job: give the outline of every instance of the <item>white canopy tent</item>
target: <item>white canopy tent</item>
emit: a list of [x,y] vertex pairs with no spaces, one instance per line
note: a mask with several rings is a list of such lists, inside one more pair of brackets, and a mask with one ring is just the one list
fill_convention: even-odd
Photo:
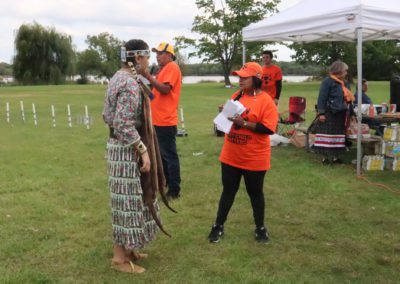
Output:
[[[256,41],[284,41],[305,42],[328,41],[338,41],[357,42],[358,101],[361,102],[362,54],[362,42],[372,40],[400,39],[400,0],[341,0],[331,1],[309,0],[302,0],[297,4],[283,11],[256,23],[250,25],[243,29],[243,59],[245,59],[245,42]],[[357,144],[357,175],[361,175],[361,131],[358,131]],[[361,129],[361,108],[358,108],[358,128]]]

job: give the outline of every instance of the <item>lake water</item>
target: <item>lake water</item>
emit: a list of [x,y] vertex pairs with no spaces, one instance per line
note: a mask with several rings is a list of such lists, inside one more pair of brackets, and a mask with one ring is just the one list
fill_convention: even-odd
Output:
[[[216,82],[220,82],[224,80],[224,76],[184,76],[183,79],[183,83],[185,84],[189,84],[200,83],[201,81]],[[283,76],[283,80],[289,82],[302,82],[308,79],[310,77],[308,76]],[[105,77],[98,78],[97,76],[92,75],[88,75],[88,81],[92,83],[99,83],[103,84],[108,82],[107,78]],[[2,79],[3,83],[11,83],[14,81],[13,77],[8,76],[4,76]],[[230,76],[231,83],[238,83],[238,79],[240,79],[236,76]],[[71,79],[75,81],[80,78],[79,74],[72,77],[73,78]]]
[[[200,83],[202,81],[208,81],[219,82],[224,80],[224,76],[184,76],[183,79],[183,83],[186,84]],[[308,79],[310,77],[308,76],[283,76],[283,80],[289,82],[302,82]],[[230,76],[231,83],[237,83],[239,78],[236,76]]]

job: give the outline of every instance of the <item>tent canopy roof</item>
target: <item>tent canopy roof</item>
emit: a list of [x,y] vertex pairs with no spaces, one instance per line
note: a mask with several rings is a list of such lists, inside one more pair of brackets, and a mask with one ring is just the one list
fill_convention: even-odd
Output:
[[250,25],[243,29],[243,41],[292,41],[301,42],[324,41],[355,41],[357,38],[356,32],[357,28],[363,28],[363,41],[371,40],[400,39],[400,5],[399,0],[341,0],[331,1],[309,0],[302,0],[297,4],[281,12],[256,23]]

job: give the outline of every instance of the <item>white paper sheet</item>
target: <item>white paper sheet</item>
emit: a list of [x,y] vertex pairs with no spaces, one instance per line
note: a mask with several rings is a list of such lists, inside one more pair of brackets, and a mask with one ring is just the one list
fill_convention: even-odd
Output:
[[224,106],[223,109],[217,116],[214,120],[214,122],[216,125],[218,130],[228,134],[233,124],[233,122],[227,119],[230,117],[234,117],[235,115],[239,115],[243,113],[244,112],[246,108],[238,101],[228,100]]

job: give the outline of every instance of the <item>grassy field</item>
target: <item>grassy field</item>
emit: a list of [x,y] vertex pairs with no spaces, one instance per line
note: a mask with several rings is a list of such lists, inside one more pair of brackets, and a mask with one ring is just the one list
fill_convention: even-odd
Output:
[[[173,235],[172,240],[161,234],[146,250],[151,257],[141,263],[148,271],[142,275],[128,275],[110,270],[111,246],[111,231],[104,154],[107,130],[101,119],[102,102],[106,86],[78,86],[0,87],[0,283],[397,283],[400,275],[400,198],[399,173],[386,172],[366,173],[368,180],[385,184],[398,193],[393,193],[356,178],[354,166],[348,164],[332,167],[322,167],[318,156],[290,146],[273,148],[272,169],[267,174],[265,184],[267,203],[266,222],[271,234],[272,242],[268,246],[254,242],[251,206],[243,186],[239,192],[225,227],[225,236],[219,244],[208,244],[206,237],[214,220],[221,188],[218,157],[223,140],[212,135],[212,120],[217,112],[217,106],[225,101],[233,91],[216,84],[183,85],[181,104],[184,108],[188,137],[177,139],[181,163],[183,197],[172,204],[180,213],[175,214],[163,209],[162,214],[166,229]],[[284,84],[281,110],[287,105],[289,96],[306,96],[308,104],[307,121],[311,122],[319,83]],[[90,131],[75,123],[73,128],[67,128],[66,106],[69,102],[72,107],[74,121],[84,113],[84,105],[88,105],[94,122]],[[389,98],[389,87],[387,82],[371,82],[369,94],[375,102],[379,103]],[[31,102],[37,104],[39,127],[33,127]],[[50,104],[56,105],[57,127],[51,128]],[[25,124],[20,120],[19,100],[24,100],[27,119]],[[5,102],[11,105],[11,125],[5,122]],[[354,159],[356,154],[353,149],[345,160]]]

